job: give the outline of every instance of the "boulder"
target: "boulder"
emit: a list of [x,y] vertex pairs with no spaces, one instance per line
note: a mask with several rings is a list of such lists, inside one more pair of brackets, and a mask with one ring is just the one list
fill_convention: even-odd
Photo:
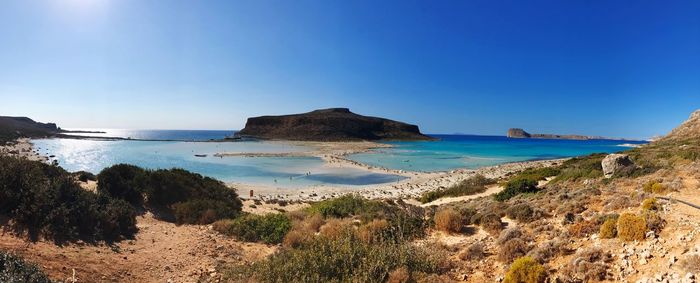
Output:
[[616,173],[620,171],[621,169],[626,168],[631,166],[635,166],[633,161],[629,157],[628,155],[624,154],[611,154],[607,156],[602,160],[602,167],[605,178],[610,178]]

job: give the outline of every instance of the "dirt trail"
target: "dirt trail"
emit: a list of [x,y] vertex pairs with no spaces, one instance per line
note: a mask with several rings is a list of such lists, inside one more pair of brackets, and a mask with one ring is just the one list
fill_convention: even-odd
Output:
[[464,201],[474,199],[491,195],[499,192],[504,188],[499,185],[495,185],[487,187],[486,191],[477,194],[457,197],[449,197],[441,198],[425,204],[421,204],[422,207],[427,207],[435,205],[439,206],[440,205],[456,202]]
[[73,269],[75,269],[78,282],[166,282],[170,280],[174,282],[198,282],[201,278],[205,281],[214,281],[221,276],[214,268],[221,263],[242,263],[258,260],[272,253],[275,248],[271,246],[238,242],[231,238],[218,234],[207,226],[177,225],[157,220],[149,215],[137,218],[139,230],[135,240],[122,241],[113,247],[102,245],[95,246],[83,244],[72,244],[61,247],[55,245],[51,242],[40,241],[36,243],[28,243],[25,239],[16,237],[7,233],[0,235],[0,250],[11,251],[19,254],[29,261],[37,263],[54,279],[63,280],[72,276]]
[[[492,195],[500,192],[503,190],[503,186],[499,185],[494,185],[487,187],[487,190],[481,193],[471,195],[456,197],[447,197],[438,199],[428,203],[422,204],[419,206],[426,207],[435,205],[439,206],[440,205],[456,202],[464,201]],[[543,180],[538,182],[538,187],[542,187],[554,178],[547,178],[547,180]]]

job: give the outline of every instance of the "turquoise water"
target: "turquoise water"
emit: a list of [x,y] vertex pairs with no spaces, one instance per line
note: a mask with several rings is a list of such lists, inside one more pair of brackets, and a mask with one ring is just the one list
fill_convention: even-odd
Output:
[[229,130],[139,130],[117,129],[86,129],[68,129],[71,130],[76,130],[96,132],[101,132],[99,133],[69,133],[70,135],[74,135],[96,137],[114,137],[147,140],[167,140],[190,141],[205,141],[222,139],[235,133],[237,131]]
[[475,168],[500,164],[511,162],[560,158],[578,156],[601,152],[610,153],[629,149],[628,144],[642,144],[646,142],[634,141],[604,140],[560,140],[538,139],[514,139],[498,136],[442,135],[434,135],[441,141],[427,142],[390,142],[396,147],[387,149],[379,149],[366,153],[350,155],[350,159],[361,163],[393,169],[412,171],[445,171],[460,168]]
[[[252,142],[175,142],[153,141],[107,141],[64,139],[41,139],[32,141],[40,153],[48,156],[52,154],[62,167],[69,171],[86,171],[96,173],[109,166],[121,163],[127,163],[151,169],[181,168],[227,182],[252,183],[280,187],[298,187],[327,184],[338,185],[364,185],[394,182],[405,178],[389,174],[377,174],[358,169],[346,168],[325,168],[320,158],[310,157],[214,157],[213,154],[223,152],[246,152],[269,153],[296,152],[308,150],[304,147],[274,143]],[[206,154],[206,157],[196,157],[195,154]]]
[[[282,144],[250,141],[236,142],[183,142],[192,140],[201,141],[224,138],[234,131],[162,131],[107,130],[102,136],[129,137],[136,139],[183,140],[179,141],[133,141],[123,140],[111,141],[60,139],[42,139],[32,141],[41,154],[54,156],[61,166],[70,171],[86,171],[97,173],[106,167],[120,163],[128,163],[151,169],[170,168],[182,168],[227,182],[261,184],[276,187],[303,187],[311,185],[366,185],[395,182],[405,178],[396,175],[371,173],[365,170],[349,168],[327,168],[319,157],[214,157],[215,153],[232,152],[278,153],[308,151],[306,147]],[[604,140],[578,141],[572,140],[510,139],[504,137],[480,136],[435,135],[441,140],[430,142],[392,142],[395,148],[379,149],[366,153],[350,155],[350,159],[370,165],[409,171],[445,171],[460,168],[475,168],[519,161],[559,158],[584,155],[597,152],[615,152],[629,149],[624,144],[640,144],[644,142]],[[203,154],[207,157],[195,157]]]

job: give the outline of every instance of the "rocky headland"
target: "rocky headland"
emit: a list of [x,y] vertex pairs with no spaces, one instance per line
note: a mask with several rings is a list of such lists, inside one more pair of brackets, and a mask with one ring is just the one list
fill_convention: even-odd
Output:
[[305,141],[366,141],[389,140],[431,140],[434,139],[421,133],[418,126],[383,118],[364,116],[356,114],[345,108],[333,108],[312,111],[307,113],[277,116],[265,116],[249,118],[244,129],[239,132],[237,136],[263,139]]
[[600,136],[591,136],[568,134],[533,134],[526,131],[520,128],[510,128],[507,133],[507,137],[512,138],[529,138],[552,139],[557,139],[580,140],[584,140],[605,139],[612,139]]

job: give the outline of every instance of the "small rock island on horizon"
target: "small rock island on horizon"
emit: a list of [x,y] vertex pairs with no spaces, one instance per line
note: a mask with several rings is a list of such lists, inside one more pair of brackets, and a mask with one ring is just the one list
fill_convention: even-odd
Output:
[[532,134],[527,132],[521,128],[510,128],[507,133],[507,138],[527,138],[550,139],[557,139],[580,140],[584,140],[607,139],[613,139],[600,136],[571,135],[571,134],[566,135],[556,134]]
[[249,118],[244,128],[237,135],[241,137],[248,137],[264,139],[308,141],[360,141],[367,140],[371,141],[382,140],[433,140],[433,138],[421,133],[418,126],[383,118],[359,115],[352,112],[347,108],[318,109],[307,113],[276,116],[263,116]]

